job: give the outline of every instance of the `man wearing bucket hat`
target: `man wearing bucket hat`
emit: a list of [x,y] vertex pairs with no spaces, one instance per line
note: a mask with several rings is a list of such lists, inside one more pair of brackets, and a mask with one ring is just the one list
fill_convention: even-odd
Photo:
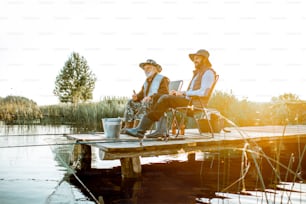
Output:
[[[209,60],[209,51],[202,49],[193,54],[189,54],[189,58],[193,61],[195,68],[193,72],[193,76],[186,91],[170,91],[169,95],[164,95],[160,97],[158,101],[154,106],[148,113],[143,116],[138,127],[134,128],[126,129],[126,134],[137,137],[143,138],[145,133],[151,127],[154,122],[159,120],[170,108],[174,108],[182,106],[187,106],[189,102],[189,96],[205,96],[205,90],[209,89],[212,85],[215,79],[216,72],[210,67],[212,66]],[[158,137],[161,135],[154,135],[153,137]]]
[[147,61],[139,64],[140,68],[142,68],[147,78],[146,79],[139,93],[133,92],[132,99],[128,101],[125,111],[124,115],[125,121],[125,128],[129,128],[136,126],[138,122],[143,116],[158,99],[161,95],[165,94],[169,94],[169,79],[166,77],[160,74],[163,68],[152,59],[148,59]]

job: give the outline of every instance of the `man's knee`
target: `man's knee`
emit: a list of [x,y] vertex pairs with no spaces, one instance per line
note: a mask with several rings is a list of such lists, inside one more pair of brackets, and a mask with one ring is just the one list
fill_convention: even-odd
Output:
[[171,97],[170,95],[169,95],[162,95],[157,102],[158,103],[167,103],[167,100],[168,102]]

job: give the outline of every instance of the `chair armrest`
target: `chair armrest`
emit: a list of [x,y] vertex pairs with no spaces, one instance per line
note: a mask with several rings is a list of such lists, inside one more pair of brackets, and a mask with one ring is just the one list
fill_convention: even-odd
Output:
[[193,100],[193,99],[202,100],[206,100],[209,98],[206,96],[202,96],[194,95],[190,95],[192,96],[188,96]]

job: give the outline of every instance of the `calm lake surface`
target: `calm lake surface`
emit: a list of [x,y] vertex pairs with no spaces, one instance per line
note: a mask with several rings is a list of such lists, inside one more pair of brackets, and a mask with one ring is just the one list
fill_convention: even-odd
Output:
[[[187,161],[187,154],[172,155],[141,159],[142,165],[142,177],[138,179],[125,180],[121,179],[120,166],[120,161],[100,161],[96,155],[97,150],[93,150],[93,157],[92,170],[82,174],[74,174],[70,166],[70,155],[73,149],[73,142],[66,139],[64,134],[75,133],[74,129],[68,126],[6,126],[0,124],[0,204],[29,203],[74,203],[78,204],[85,203],[139,203],[306,203],[306,190],[305,177],[306,161],[304,153],[305,145],[297,140],[284,143],[278,142],[260,145],[257,150],[265,155],[256,154],[253,158],[249,152],[239,149],[227,149],[216,152],[197,153],[194,161]],[[266,192],[259,191],[265,186]]]

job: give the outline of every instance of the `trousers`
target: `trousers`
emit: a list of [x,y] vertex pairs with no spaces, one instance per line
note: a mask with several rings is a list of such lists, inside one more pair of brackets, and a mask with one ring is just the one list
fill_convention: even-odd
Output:
[[146,114],[152,105],[152,101],[147,102],[143,102],[137,101],[129,100],[126,106],[126,108],[124,114],[125,122],[133,122],[133,121],[138,119],[139,120]]
[[187,106],[189,103],[189,99],[188,99],[183,96],[166,95],[162,95],[164,96],[161,96],[155,105],[153,105],[149,112],[147,114],[149,119],[153,121],[158,121],[164,114],[166,112],[170,109],[168,108],[174,108],[183,106]]

